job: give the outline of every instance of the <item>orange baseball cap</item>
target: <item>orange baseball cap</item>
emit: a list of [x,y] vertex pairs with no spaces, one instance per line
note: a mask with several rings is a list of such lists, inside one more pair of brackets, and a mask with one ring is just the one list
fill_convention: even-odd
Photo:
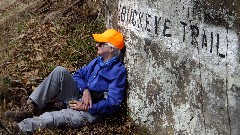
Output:
[[99,34],[92,34],[94,38],[97,42],[108,42],[115,46],[116,47],[120,50],[124,47],[124,42],[123,35],[121,33],[114,29],[109,29],[104,32],[105,33]]

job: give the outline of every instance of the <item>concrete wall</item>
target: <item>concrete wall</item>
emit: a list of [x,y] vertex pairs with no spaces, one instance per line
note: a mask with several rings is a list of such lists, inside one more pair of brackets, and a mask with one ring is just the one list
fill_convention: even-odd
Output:
[[126,51],[125,61],[128,72],[128,106],[130,110],[130,115],[136,123],[148,129],[149,133],[153,134],[168,135],[176,134],[193,135],[216,135],[214,134],[235,135],[240,134],[240,77],[239,54],[239,36],[240,0],[207,0],[203,1],[183,0],[122,0],[117,1],[104,0],[102,6],[106,16],[107,27],[112,27],[117,28],[124,33],[125,37]]

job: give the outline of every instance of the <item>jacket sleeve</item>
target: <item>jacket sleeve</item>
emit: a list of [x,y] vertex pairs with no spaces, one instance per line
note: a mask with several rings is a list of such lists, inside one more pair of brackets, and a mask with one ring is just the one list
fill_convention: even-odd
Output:
[[85,79],[85,77],[87,74],[88,69],[88,65],[86,66],[81,68],[74,73],[73,78],[76,83],[76,85],[77,89],[81,92],[83,92],[83,90],[87,88],[87,83]]
[[87,65],[83,67],[78,70],[73,74],[73,78],[76,83],[76,86],[79,91],[82,92],[84,91],[84,89],[88,88],[87,81],[86,76],[87,78],[88,72],[92,72],[90,70],[93,66],[97,59],[96,57],[95,59],[94,59]]
[[111,114],[119,108],[122,101],[123,101],[125,92],[126,78],[126,70],[125,68],[121,68],[123,69],[121,70],[116,74],[116,78],[109,84],[108,90],[108,95],[107,99],[99,101],[99,102],[93,104],[92,106],[93,107],[89,109],[89,111],[91,114],[94,113]]

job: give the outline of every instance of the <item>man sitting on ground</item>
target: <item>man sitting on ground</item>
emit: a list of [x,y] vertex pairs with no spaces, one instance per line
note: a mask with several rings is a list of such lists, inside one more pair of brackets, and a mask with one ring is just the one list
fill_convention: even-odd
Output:
[[[18,123],[15,124],[14,128],[23,133],[33,133],[37,129],[60,127],[65,126],[71,128],[75,128],[86,125],[88,123],[92,123],[104,118],[118,110],[124,98],[126,79],[126,70],[122,62],[119,61],[121,50],[124,46],[124,40],[121,33],[113,29],[109,29],[101,34],[93,34],[94,39],[99,43],[96,44],[98,57],[93,60],[86,66],[79,69],[72,75],[63,67],[58,66],[49,75],[32,93],[29,97],[26,105],[30,108],[23,113],[32,118],[27,118]],[[56,96],[58,96],[61,101],[68,103],[68,108],[60,110],[61,111],[46,112],[37,117],[32,117],[37,111],[35,110],[40,110],[45,107],[46,103]],[[6,117],[10,117],[19,118],[22,112],[8,111],[4,113]]]

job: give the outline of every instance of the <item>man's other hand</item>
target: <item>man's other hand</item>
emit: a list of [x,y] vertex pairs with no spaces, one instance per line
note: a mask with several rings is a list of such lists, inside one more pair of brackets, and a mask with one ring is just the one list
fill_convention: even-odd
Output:
[[81,102],[81,107],[82,105],[84,109],[87,110],[90,108],[92,108],[92,100],[91,95],[88,89],[86,89],[83,91],[83,95],[82,98],[80,102]]

